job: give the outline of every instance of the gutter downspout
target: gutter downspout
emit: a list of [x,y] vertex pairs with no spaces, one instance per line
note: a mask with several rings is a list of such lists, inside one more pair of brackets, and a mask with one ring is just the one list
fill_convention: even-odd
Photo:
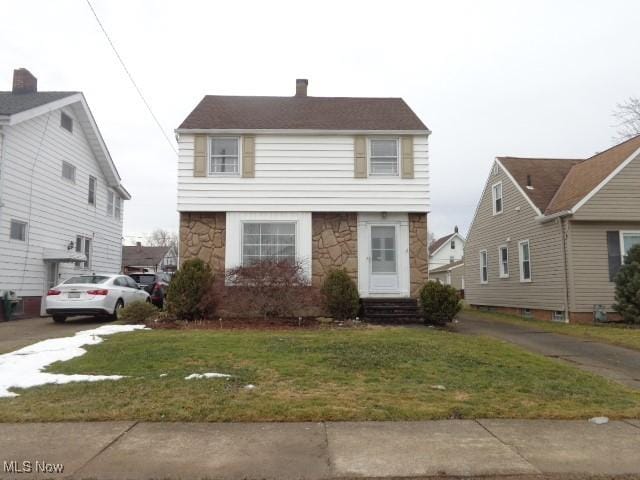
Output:
[[567,243],[567,235],[565,231],[565,218],[562,216],[558,217],[562,241],[561,243],[562,251],[564,274],[564,281],[563,285],[564,287],[565,309],[565,323],[569,323],[569,281],[568,272]]
[[[5,133],[2,126],[0,124],[0,212],[4,205],[2,200],[3,196],[3,189],[4,177],[7,175],[3,168],[4,160],[6,153],[6,142]],[[0,214],[0,223],[1,221],[1,212]]]
[[557,218],[559,218],[573,214],[573,210],[565,210],[558,212],[551,215],[542,215],[535,217],[536,221],[540,223],[547,223]]

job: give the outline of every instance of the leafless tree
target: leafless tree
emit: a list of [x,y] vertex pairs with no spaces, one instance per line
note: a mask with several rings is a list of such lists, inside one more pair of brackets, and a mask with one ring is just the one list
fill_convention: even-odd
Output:
[[154,230],[147,238],[147,242],[146,243],[150,246],[160,246],[164,247],[173,246],[177,246],[178,239],[176,233],[163,229],[159,228]]
[[618,122],[616,126],[618,127],[617,133],[618,135],[617,140],[625,140],[640,135],[640,97],[629,97],[629,99],[622,103],[617,104],[617,107],[613,114]]
[[428,234],[427,242],[428,244],[428,249],[430,253],[432,250],[432,246],[433,244],[436,240],[435,234],[431,231],[429,231]]

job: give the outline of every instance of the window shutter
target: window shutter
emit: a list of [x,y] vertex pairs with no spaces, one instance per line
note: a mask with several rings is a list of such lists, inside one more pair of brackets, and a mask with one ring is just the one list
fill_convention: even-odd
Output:
[[242,136],[242,177],[253,178],[255,177],[255,136]]
[[195,135],[194,140],[194,177],[207,177],[207,135]]
[[619,231],[607,231],[608,258],[609,276],[609,281],[613,282],[621,266],[622,260],[620,246],[620,236]]
[[402,178],[414,178],[414,159],[413,136],[401,137],[401,147],[402,165],[401,170]]
[[354,136],[354,178],[367,178],[367,169],[366,146],[366,136]]

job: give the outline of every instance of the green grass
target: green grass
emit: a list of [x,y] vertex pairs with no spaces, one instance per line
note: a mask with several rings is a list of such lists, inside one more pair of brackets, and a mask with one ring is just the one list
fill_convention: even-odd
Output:
[[559,323],[530,319],[524,319],[517,316],[494,312],[486,312],[473,309],[465,311],[470,314],[492,320],[514,324],[551,332],[563,334],[600,341],[633,349],[640,350],[640,328],[635,328],[624,324],[612,325],[591,325]]
[[[17,391],[20,397],[0,399],[0,421],[126,420],[175,421],[310,421],[333,420],[414,420],[452,418],[583,418],[598,415],[614,417],[640,417],[640,393],[558,362],[488,338],[467,336],[427,328],[370,327],[365,329],[304,331],[182,331],[159,330],[113,335],[100,344],[88,348],[88,353],[70,361],[53,365],[48,371],[71,374],[122,374],[130,377],[123,380],[46,386]],[[233,374],[233,379],[184,380],[185,375],[194,373],[217,372]],[[243,388],[248,383],[257,385],[253,391]],[[445,385],[446,391],[434,389],[431,385]]]

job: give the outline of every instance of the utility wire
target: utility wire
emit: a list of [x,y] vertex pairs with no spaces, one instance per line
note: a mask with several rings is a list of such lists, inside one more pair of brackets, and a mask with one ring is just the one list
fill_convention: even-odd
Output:
[[169,145],[175,154],[177,155],[178,153],[168,135],[167,135],[158,119],[152,110],[150,105],[145,98],[141,90],[136,83],[132,75],[125,64],[104,27],[90,1],[91,0],[86,0],[87,3],[113,51],[127,75],[147,109]]

